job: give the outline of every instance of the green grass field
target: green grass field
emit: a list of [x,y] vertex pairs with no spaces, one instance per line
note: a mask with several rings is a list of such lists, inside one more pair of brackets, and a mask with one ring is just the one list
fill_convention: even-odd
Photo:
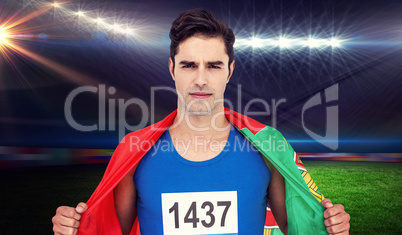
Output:
[[[79,166],[40,167],[20,169],[0,169],[0,196],[1,200],[0,215],[0,234],[52,234],[52,226],[51,219],[59,205],[75,205],[79,202],[87,200],[101,179],[105,165],[83,165]],[[394,163],[341,162],[326,162],[304,161],[306,166],[322,193],[336,204],[340,203],[344,205],[346,210],[352,216],[350,234],[399,234],[402,229],[402,191],[400,183],[402,179],[402,164]]]
[[346,210],[351,216],[351,225],[350,234],[401,234],[402,228],[402,190],[401,186],[402,178],[402,164],[398,163],[382,163],[360,162],[320,162],[306,161],[305,164],[312,177],[320,189],[324,196],[330,199],[336,204],[343,204]]

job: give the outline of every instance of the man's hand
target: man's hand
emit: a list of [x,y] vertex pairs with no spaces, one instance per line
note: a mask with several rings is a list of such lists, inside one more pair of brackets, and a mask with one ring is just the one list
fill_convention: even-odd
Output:
[[349,230],[350,226],[349,222],[350,220],[350,216],[349,214],[345,212],[344,207],[340,204],[333,205],[330,199],[325,199],[321,201],[322,204],[326,209],[323,214],[325,219],[324,222],[325,225],[329,234],[334,234],[345,235],[349,234]]
[[53,226],[53,230],[55,235],[70,235],[77,234],[78,228],[80,224],[79,220],[81,219],[81,214],[86,211],[88,207],[85,203],[81,202],[75,208],[66,206],[62,206],[58,207],[56,211],[56,215],[52,218]]

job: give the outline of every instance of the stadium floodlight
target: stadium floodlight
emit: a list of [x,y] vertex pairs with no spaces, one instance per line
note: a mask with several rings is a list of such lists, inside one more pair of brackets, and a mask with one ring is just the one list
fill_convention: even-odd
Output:
[[240,38],[238,39],[236,39],[235,42],[234,47],[239,47],[250,46],[250,43],[248,39]]
[[130,34],[132,33],[132,29],[126,28],[128,27],[124,28],[120,25],[115,23],[116,24],[111,25],[110,28],[111,29],[116,33],[123,34]]
[[313,48],[318,47],[322,45],[322,40],[316,39],[310,37],[307,41],[303,42],[303,44],[311,48]]
[[257,37],[252,37],[248,44],[254,48],[263,47],[264,45],[264,40]]
[[80,11],[79,11],[75,13],[77,14],[76,15],[80,16],[84,16],[84,12]]
[[100,24],[101,23],[103,23],[103,19],[98,17],[99,18],[94,19],[94,21]]
[[283,37],[281,37],[275,42],[275,46],[276,45],[282,48],[287,48],[291,46],[290,44],[291,40],[287,38]]
[[341,45],[340,46],[341,40],[335,38],[331,38],[333,39],[329,40],[328,44],[333,47],[340,47]]
[[52,5],[56,8],[59,8],[60,6],[60,4],[56,2],[55,1]]
[[275,46],[282,48],[299,47],[319,48],[331,46],[332,47],[342,47],[341,43],[344,41],[336,38],[327,39],[319,38],[315,38],[309,37],[308,39],[302,38],[292,38],[280,37],[276,39],[272,39],[268,38],[263,39],[256,37],[252,37],[248,39],[246,38],[241,38],[236,40],[235,47],[239,47],[268,48]]
[[123,28],[119,25],[117,24],[113,24],[111,27],[112,30],[118,33],[122,33],[123,32]]

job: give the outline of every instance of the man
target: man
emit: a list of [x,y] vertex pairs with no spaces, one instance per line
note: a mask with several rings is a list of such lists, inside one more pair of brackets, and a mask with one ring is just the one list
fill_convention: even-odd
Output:
[[[350,218],[341,205],[332,205],[329,199],[321,200],[326,211],[310,193],[294,162],[299,160],[293,150],[280,133],[253,120],[224,108],[223,103],[223,94],[236,66],[233,57],[234,34],[225,23],[217,19],[207,10],[195,9],[183,13],[173,22],[170,34],[171,42],[171,56],[169,60],[169,69],[176,86],[178,97],[178,109],[162,121],[152,126],[127,135],[117,148],[109,164],[102,181],[88,202],[78,204],[76,208],[63,206],[58,208],[53,220],[55,234],[140,234],[173,234],[264,234],[264,227],[266,206],[268,202],[280,230],[285,234],[321,234],[326,231],[332,234],[348,234]],[[267,141],[282,142],[281,149],[266,149]],[[143,148],[142,144],[149,141],[153,147]],[[319,199],[323,197],[318,191],[314,191]]]

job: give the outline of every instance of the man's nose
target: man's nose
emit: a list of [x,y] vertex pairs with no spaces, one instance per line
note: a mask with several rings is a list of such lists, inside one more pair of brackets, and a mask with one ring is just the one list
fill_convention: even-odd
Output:
[[207,80],[208,82],[207,75],[208,77],[207,70],[204,68],[200,67],[197,71],[196,77],[194,82],[195,82],[196,85],[202,87],[206,85],[207,85]]

